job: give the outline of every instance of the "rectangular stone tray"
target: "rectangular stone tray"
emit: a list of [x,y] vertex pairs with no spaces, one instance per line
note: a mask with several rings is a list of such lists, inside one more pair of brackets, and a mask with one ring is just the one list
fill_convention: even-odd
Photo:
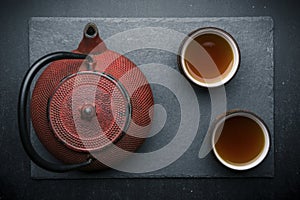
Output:
[[[76,49],[81,39],[84,26],[89,22],[93,22],[98,26],[101,37],[110,49],[123,53],[138,65],[157,63],[178,71],[176,54],[183,35],[201,27],[213,26],[226,30],[236,39],[241,51],[241,61],[240,68],[233,80],[225,86],[227,105],[227,109],[244,109],[254,112],[264,120],[270,130],[271,142],[271,148],[265,160],[258,166],[250,170],[241,172],[230,170],[220,164],[211,151],[203,160],[198,157],[199,151],[210,121],[211,113],[210,93],[205,89],[192,85],[197,97],[201,114],[197,135],[188,149],[181,157],[170,165],[159,170],[146,173],[129,173],[117,171],[112,169],[93,173],[87,173],[76,171],[65,173],[54,173],[43,170],[31,162],[31,177],[35,179],[74,179],[97,178],[152,178],[177,177],[274,177],[274,106],[273,79],[274,73],[273,50],[273,20],[269,17],[195,18],[47,18],[33,17],[29,23],[29,48],[31,64],[45,54],[56,51],[68,51]],[[155,102],[164,106],[168,116],[164,128],[155,136],[146,140],[139,151],[144,152],[150,152],[161,148],[170,142],[175,135],[180,121],[180,111],[178,102],[170,90],[153,83],[152,86]],[[57,162],[44,148],[38,140],[32,128],[31,130],[31,138],[37,151],[46,158]],[[137,41],[136,33],[158,35],[150,40],[143,40]],[[146,76],[159,76],[163,80],[167,72],[161,71],[161,73],[146,74]],[[160,32],[177,33],[174,37],[161,37]],[[169,76],[168,79],[175,84],[179,83],[176,77]],[[115,41],[119,34],[123,34],[121,41]],[[154,122],[154,127],[159,125]],[[173,146],[174,150],[179,147]]]

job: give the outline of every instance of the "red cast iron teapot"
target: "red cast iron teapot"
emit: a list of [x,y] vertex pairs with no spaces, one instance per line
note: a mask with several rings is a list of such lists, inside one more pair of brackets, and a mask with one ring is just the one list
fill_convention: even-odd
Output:
[[[124,156],[117,155],[110,146],[114,145],[128,152],[134,152],[143,142],[150,129],[152,114],[153,98],[150,86],[142,72],[138,69],[134,63],[124,56],[109,50],[100,38],[95,24],[90,23],[85,26],[83,38],[77,49],[71,52],[57,52],[46,55],[33,64],[24,78],[20,92],[18,110],[18,120],[21,140],[27,153],[34,163],[43,168],[51,171],[62,172],[75,169],[86,170],[100,170],[108,166],[96,159],[97,155],[109,158],[111,163],[117,163],[124,159]],[[63,164],[53,163],[42,158],[35,150],[30,139],[27,109],[30,87],[37,73],[47,65],[49,64],[38,78],[33,90],[30,102],[30,111],[33,127],[40,141],[52,155],[63,162]]]

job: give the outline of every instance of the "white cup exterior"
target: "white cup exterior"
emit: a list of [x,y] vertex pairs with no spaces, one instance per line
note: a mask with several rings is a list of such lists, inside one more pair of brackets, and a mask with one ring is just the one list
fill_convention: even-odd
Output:
[[[180,60],[179,60],[182,70],[184,73],[188,78],[190,80],[194,83],[200,86],[210,88],[217,87],[223,85],[232,79],[237,71],[239,66],[240,60],[240,52],[238,46],[236,42],[230,34],[218,28],[210,27],[205,27],[207,28],[202,28],[194,32],[190,35],[186,39],[183,43],[180,50],[179,55],[181,55]],[[187,48],[190,43],[197,37],[204,34],[215,34],[223,38],[227,41],[231,48],[234,56],[233,64],[230,71],[223,79],[219,79],[218,81],[214,82],[203,82],[196,79],[192,76],[191,76],[186,67],[184,57]]]
[[[249,112],[245,112],[241,111],[239,112],[234,112],[224,117],[220,120],[218,121],[214,127],[212,134],[212,143],[213,151],[218,160],[224,165],[229,168],[236,170],[247,170],[252,168],[256,166],[262,162],[268,153],[270,146],[270,138],[268,130],[266,126],[262,121],[261,119],[254,115]],[[215,147],[216,140],[215,135],[216,137],[216,132],[219,126],[226,120],[230,118],[237,116],[241,116],[249,118],[256,122],[259,125],[263,132],[265,141],[264,147],[263,149],[257,157],[250,161],[246,163],[233,164],[225,161],[218,153]]]

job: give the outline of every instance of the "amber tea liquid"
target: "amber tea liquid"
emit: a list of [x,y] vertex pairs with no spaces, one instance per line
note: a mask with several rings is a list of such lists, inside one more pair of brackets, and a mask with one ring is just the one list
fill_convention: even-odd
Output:
[[260,153],[264,150],[265,140],[263,131],[259,125],[253,120],[247,117],[241,116],[236,116],[226,119],[225,123],[218,140],[215,145],[216,150],[221,158],[225,161],[229,163],[236,164],[242,164],[251,161],[261,154]]
[[207,33],[207,34],[200,35],[193,39],[196,42],[192,42],[187,46],[184,57],[186,67],[190,75],[194,78],[200,81],[204,82],[209,80],[203,80],[205,79],[224,78],[229,72],[233,64],[234,59],[234,55],[231,47],[229,43],[222,37],[216,34]]

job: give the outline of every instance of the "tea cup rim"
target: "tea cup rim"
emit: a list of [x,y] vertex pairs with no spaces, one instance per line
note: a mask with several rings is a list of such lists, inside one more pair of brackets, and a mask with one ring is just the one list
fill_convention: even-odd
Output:
[[[184,75],[191,81],[197,85],[200,86],[208,88],[212,88],[217,87],[224,85],[230,81],[236,74],[239,68],[240,64],[241,56],[239,47],[236,41],[231,34],[220,28],[214,27],[208,26],[210,27],[203,27],[195,30],[188,34],[182,42],[179,49],[178,58],[178,63]],[[184,57],[187,47],[197,36],[201,35],[203,34],[215,34],[223,38],[227,41],[231,48],[233,52],[234,56],[234,62],[229,73],[226,76],[226,77],[216,82],[203,82],[198,80],[191,76],[186,67]]]
[[[212,145],[214,154],[219,161],[225,166],[232,169],[237,170],[247,170],[255,167],[261,163],[266,157],[269,151],[270,147],[270,134],[268,128],[263,120],[255,114],[251,112],[242,110],[234,110],[226,113],[219,117],[216,121],[213,126],[212,132],[211,145]],[[251,119],[257,123],[260,127],[261,128],[264,135],[264,140],[265,140],[263,149],[258,156],[250,161],[245,163],[237,164],[230,163],[226,161],[220,156],[215,147],[215,141],[216,131],[220,124],[224,122],[226,120],[236,116],[242,116]]]

